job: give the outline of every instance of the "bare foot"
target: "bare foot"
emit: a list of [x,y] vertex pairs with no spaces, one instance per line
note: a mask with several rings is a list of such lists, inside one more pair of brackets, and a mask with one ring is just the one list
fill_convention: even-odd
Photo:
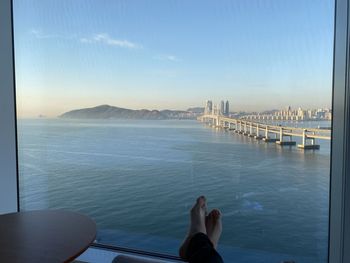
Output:
[[206,216],[206,200],[204,196],[201,196],[197,198],[196,202],[192,208],[191,211],[191,221],[190,225],[189,232],[179,250],[179,254],[180,256],[183,260],[187,260],[187,249],[190,241],[194,234],[201,233],[207,234],[205,222]]
[[209,238],[213,244],[215,249],[217,248],[218,242],[220,238],[222,232],[222,228],[221,213],[218,209],[213,209],[208,215],[206,218],[206,226],[207,234]]

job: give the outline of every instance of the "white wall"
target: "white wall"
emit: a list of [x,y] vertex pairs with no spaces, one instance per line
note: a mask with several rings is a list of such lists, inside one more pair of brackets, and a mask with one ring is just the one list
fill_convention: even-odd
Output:
[[16,141],[15,124],[14,89],[13,61],[12,38],[11,0],[1,0],[0,3],[0,214],[17,211],[17,180],[16,157]]

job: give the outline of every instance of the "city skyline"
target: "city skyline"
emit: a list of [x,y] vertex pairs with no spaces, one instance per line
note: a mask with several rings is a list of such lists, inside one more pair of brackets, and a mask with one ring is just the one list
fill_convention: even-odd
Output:
[[185,110],[190,107],[200,107],[208,97],[218,102],[223,98],[231,102],[230,107],[232,111],[260,111],[283,108],[287,105],[306,108],[331,107],[333,28],[334,1],[285,1],[281,3],[274,1],[223,1],[219,4],[214,1],[151,1],[138,1],[70,2],[30,1],[16,0],[14,4],[15,47],[18,117],[34,117],[41,115],[55,117],[69,110],[106,104],[135,109],[164,109]]
[[221,116],[232,117],[232,116],[246,119],[257,120],[321,120],[332,120],[332,109],[327,107],[309,108],[304,108],[300,107],[296,108],[292,108],[291,106],[287,106],[283,108],[266,110],[267,111],[254,112],[230,111],[230,102],[227,100],[221,100],[220,103],[216,103],[211,100],[206,100],[203,111],[203,115],[212,115]]
[[[197,113],[202,112],[203,114],[214,115],[223,115],[228,116],[231,114],[258,114],[277,115],[277,116],[281,113],[282,115],[287,114],[285,115],[295,114],[300,115],[300,112],[304,112],[311,111],[314,113],[323,111],[332,112],[332,108],[327,107],[305,108],[300,107],[294,108],[289,105],[282,108],[274,108],[268,109],[261,111],[251,111],[235,110],[231,110],[229,105],[230,105],[228,100],[222,100],[218,103],[215,103],[211,100],[206,100],[204,104],[195,106],[191,106],[184,109],[177,109],[165,108],[161,109],[149,108],[127,108],[119,107],[115,105],[104,104],[100,105],[95,105],[91,107],[81,108],[75,108],[68,111],[68,112],[72,111],[88,109],[97,108],[110,107],[128,110],[137,111],[180,111]],[[59,117],[58,115],[54,117]]]

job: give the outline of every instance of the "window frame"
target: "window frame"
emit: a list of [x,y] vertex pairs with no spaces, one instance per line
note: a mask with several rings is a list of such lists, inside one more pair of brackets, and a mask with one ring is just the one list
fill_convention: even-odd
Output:
[[12,0],[5,0],[0,2],[0,125],[0,165],[1,169],[0,174],[0,214],[19,211],[19,199],[17,159],[17,140],[15,88],[14,54],[13,35],[12,6]]
[[349,53],[350,49],[349,30],[350,23],[349,18],[349,1],[345,0],[335,0],[335,20],[334,41],[333,76],[333,109],[331,159],[330,193],[329,212],[329,263],[343,263],[350,262],[350,192],[350,185],[349,181],[350,171],[350,139],[347,137],[350,136],[350,91],[349,74],[350,60]]
[[[343,263],[350,262],[350,144],[350,100],[350,80],[349,76],[350,60],[350,27],[349,12],[350,4],[348,0],[335,0],[335,19],[333,77],[333,110],[331,156],[330,196],[329,209],[329,263]],[[1,0],[0,5],[0,103],[0,165],[1,169],[0,176],[0,214],[20,211],[19,202],[17,135],[15,80],[14,46],[13,33],[13,5],[12,0]],[[113,246],[94,244],[95,247],[154,256],[171,259],[177,259],[173,256],[124,248],[117,248]]]

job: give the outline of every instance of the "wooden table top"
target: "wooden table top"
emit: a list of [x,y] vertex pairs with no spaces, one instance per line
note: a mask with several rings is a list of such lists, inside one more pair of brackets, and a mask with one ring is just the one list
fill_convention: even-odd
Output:
[[73,260],[86,250],[95,239],[96,235],[96,224],[88,217],[78,213],[58,210],[46,210],[44,211],[33,211],[14,213],[4,215],[0,215],[0,262],[13,263],[22,262],[30,263],[47,262],[51,263],[60,262],[69,262]]

